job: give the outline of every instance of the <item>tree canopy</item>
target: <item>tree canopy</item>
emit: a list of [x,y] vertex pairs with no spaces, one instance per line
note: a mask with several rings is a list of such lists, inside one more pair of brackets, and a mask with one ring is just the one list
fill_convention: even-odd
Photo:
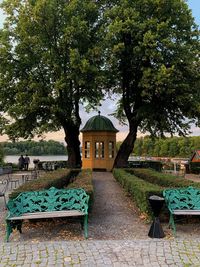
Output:
[[125,166],[128,158],[133,149],[138,130],[144,132],[148,131],[151,135],[164,137],[165,133],[184,135],[188,133],[192,122],[198,125],[200,116],[200,55],[199,31],[185,0],[112,0],[108,1],[78,0],[4,0],[2,6],[7,16],[4,27],[0,32],[0,121],[2,132],[8,134],[11,139],[22,137],[27,138],[63,128],[69,156],[68,165],[74,167],[81,164],[79,134],[81,120],[79,112],[79,103],[86,102],[93,106],[97,104],[103,95],[102,89],[118,94],[120,98],[116,115],[122,122],[127,121],[129,125],[129,133],[120,148],[115,161],[115,167]]
[[0,32],[0,106],[1,110],[6,116],[2,124],[5,131],[11,139],[16,139],[20,137],[29,138],[50,131],[54,131],[63,128],[65,133],[65,140],[68,146],[69,164],[73,166],[80,165],[81,162],[79,144],[79,128],[81,123],[81,119],[79,113],[79,106],[81,102],[87,102],[93,105],[98,102],[101,96],[101,90],[97,90],[100,83],[100,77],[101,73],[100,68],[101,64],[100,57],[99,36],[97,33],[99,27],[97,22],[99,15],[99,10],[97,4],[93,1],[71,0],[73,1],[55,0],[48,1],[38,0],[36,1],[4,0],[2,6],[7,15],[4,27]]
[[137,135],[138,130],[144,132],[148,131],[153,136],[163,136],[167,133],[173,134],[186,135],[189,131],[191,123],[199,124],[200,112],[200,85],[199,81],[200,77],[200,55],[199,30],[185,1],[183,0],[136,0],[132,1],[124,0],[113,1],[112,7],[106,12],[107,24],[105,29],[106,33],[106,41],[107,71],[110,72],[110,90],[119,94],[120,98],[116,115],[121,121],[128,121],[129,127],[129,133],[120,148],[115,161],[115,166],[124,166],[133,148]]
[[[146,137],[141,137],[136,139],[134,146],[134,148],[131,155],[137,156],[156,157],[179,157],[190,158],[193,152],[200,149],[200,137],[198,136],[183,137],[179,137],[155,138],[153,139],[149,136],[144,136]],[[120,141],[117,145],[119,150],[119,148],[121,144]]]

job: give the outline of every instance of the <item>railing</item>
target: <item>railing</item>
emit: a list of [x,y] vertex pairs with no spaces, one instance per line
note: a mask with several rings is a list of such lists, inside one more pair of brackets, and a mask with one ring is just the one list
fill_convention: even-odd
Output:
[[127,167],[130,168],[151,168],[156,170],[157,171],[161,171],[162,169],[162,162],[158,161],[128,161]]

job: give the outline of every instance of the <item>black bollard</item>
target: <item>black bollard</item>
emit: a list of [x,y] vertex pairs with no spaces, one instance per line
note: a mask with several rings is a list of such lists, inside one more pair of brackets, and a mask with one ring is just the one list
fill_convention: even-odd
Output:
[[160,212],[164,203],[164,198],[154,195],[152,196],[150,196],[149,199],[148,199],[152,209],[154,217],[154,219],[151,226],[149,231],[148,236],[152,238],[161,238],[165,237],[165,235],[162,228],[161,223],[160,225],[159,214]]

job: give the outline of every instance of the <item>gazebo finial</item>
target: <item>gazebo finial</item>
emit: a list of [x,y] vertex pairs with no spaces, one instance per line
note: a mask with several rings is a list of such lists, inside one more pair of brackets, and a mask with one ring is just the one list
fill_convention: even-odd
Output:
[[99,117],[101,113],[99,110],[98,113]]

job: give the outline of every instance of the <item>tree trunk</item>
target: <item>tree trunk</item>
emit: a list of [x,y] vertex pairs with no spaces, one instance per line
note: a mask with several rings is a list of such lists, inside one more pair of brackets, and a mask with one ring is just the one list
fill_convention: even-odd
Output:
[[79,128],[75,126],[71,126],[69,131],[65,130],[65,135],[66,133],[65,140],[67,144],[68,158],[68,167],[71,168],[80,168],[82,164],[81,163],[80,147],[79,134]]
[[122,168],[127,167],[128,159],[133,150],[135,141],[137,137],[137,129],[138,127],[133,125],[133,122],[131,126],[130,124],[130,130],[127,136],[121,145],[118,152],[116,157],[115,160],[113,168]]

